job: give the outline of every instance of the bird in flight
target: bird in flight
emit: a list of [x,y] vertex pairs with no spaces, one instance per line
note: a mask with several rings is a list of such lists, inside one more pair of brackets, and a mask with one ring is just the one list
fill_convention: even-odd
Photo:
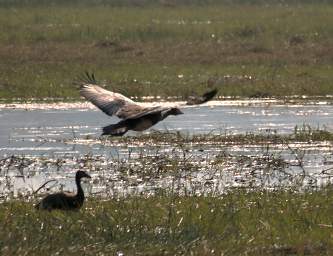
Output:
[[[143,131],[151,127],[157,123],[163,120],[170,115],[179,115],[184,113],[178,107],[152,106],[148,107],[132,100],[119,93],[109,91],[97,85],[98,84],[95,78],[94,74],[89,74],[87,71],[84,78],[80,78],[80,95],[89,101],[104,112],[106,114],[110,116],[116,116],[122,120],[115,124],[113,124],[103,127],[103,135],[120,136],[124,135],[128,130],[139,131]],[[212,99],[218,92],[217,88],[207,92],[201,96],[191,96],[186,103],[186,105],[196,105],[204,103]]]

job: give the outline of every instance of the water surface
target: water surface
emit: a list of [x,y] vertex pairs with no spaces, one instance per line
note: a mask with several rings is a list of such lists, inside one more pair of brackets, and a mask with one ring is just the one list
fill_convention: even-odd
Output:
[[[184,115],[176,116],[170,116],[145,133],[149,133],[152,129],[163,131],[178,131],[189,134],[218,133],[234,134],[249,133],[258,133],[269,130],[273,130],[280,134],[293,133],[295,126],[307,125],[333,131],[333,105],[326,104],[296,105],[273,104],[265,102],[260,104],[256,101],[246,101],[243,105],[238,102],[234,105],[220,103],[215,105],[183,108]],[[101,135],[101,127],[118,122],[117,118],[108,116],[90,105],[80,105],[76,108],[61,109],[56,105],[52,110],[52,105],[44,109],[12,109],[6,108],[0,109],[0,155],[13,154],[31,154],[60,153],[71,152],[73,147],[60,142],[64,140],[74,138],[81,138],[89,136],[96,138]],[[85,152],[90,149],[79,147],[74,150]],[[137,135],[137,133],[129,131],[128,135]]]
[[[0,188],[1,196],[25,194],[30,194],[46,181],[52,179],[56,180],[48,184],[48,188],[74,190],[73,175],[77,169],[86,169],[93,177],[93,181],[85,188],[91,194],[100,194],[114,196],[123,196],[129,194],[153,194],[160,189],[171,189],[190,194],[224,193],[228,188],[239,187],[290,187],[297,183],[301,186],[320,186],[332,182],[333,166],[332,141],[307,143],[299,142],[289,145],[278,143],[270,145],[259,145],[241,144],[227,145],[212,143],[201,145],[192,144],[179,147],[174,144],[152,145],[144,141],[132,145],[110,141],[100,140],[101,127],[119,121],[115,117],[111,118],[88,104],[69,105],[68,104],[15,107],[8,106],[0,108],[0,157],[1,161]],[[248,133],[263,134],[268,133],[289,134],[294,132],[295,127],[305,125],[333,131],[333,105],[327,104],[286,105],[273,102],[240,101],[211,103],[208,105],[182,109],[185,115],[169,117],[144,133],[149,133],[154,130],[163,131],[178,131],[184,134],[243,134]],[[128,136],[141,134],[131,131]]]

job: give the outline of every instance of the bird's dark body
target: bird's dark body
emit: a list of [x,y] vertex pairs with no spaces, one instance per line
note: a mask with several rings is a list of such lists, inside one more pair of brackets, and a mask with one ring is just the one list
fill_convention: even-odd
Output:
[[130,119],[124,120],[128,125],[129,130],[139,131],[143,131],[151,127],[157,123],[162,120],[163,116],[161,112],[157,112],[159,113],[150,114],[136,119]]
[[129,130],[138,131],[143,131],[151,127],[160,121],[162,117],[162,115],[160,112],[158,113],[148,115],[135,119],[126,119],[121,121],[116,124],[112,124],[103,128],[103,135],[109,135],[120,136],[124,134]]
[[55,194],[51,194],[46,197],[38,204],[36,206],[37,209],[52,210],[58,209],[59,210],[77,210],[81,208],[83,204],[84,200],[84,197],[78,198],[74,196],[76,195],[68,195],[64,193],[57,193]]
[[116,124],[112,124],[103,128],[103,134],[101,135],[106,135],[121,136],[127,132],[128,130],[139,131],[143,131],[153,126],[160,121],[161,121],[170,115],[177,115],[184,114],[177,108],[172,108],[162,112],[163,111],[158,111],[153,113],[141,116],[137,118],[132,118],[126,119],[121,121]]

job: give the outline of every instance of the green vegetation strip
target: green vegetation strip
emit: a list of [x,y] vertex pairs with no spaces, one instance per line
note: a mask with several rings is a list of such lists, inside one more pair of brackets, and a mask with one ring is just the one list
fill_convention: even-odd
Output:
[[269,1],[264,4],[259,1],[237,1],[236,5],[228,1],[196,1],[189,5],[187,1],[160,1],[158,5],[146,0],[141,8],[137,1],[90,1],[55,1],[48,5],[45,1],[35,1],[0,1],[0,26],[2,30],[0,37],[0,98],[10,99],[19,97],[23,99],[33,98],[42,99],[46,97],[66,99],[79,99],[77,88],[71,82],[86,70],[95,72],[97,77],[108,84],[107,88],[119,91],[129,96],[186,96],[194,92],[201,93],[211,86],[220,87],[220,95],[252,97],[298,95],[333,95],[333,74],[332,70],[333,6],[329,1],[323,1],[319,4],[313,1],[294,1],[289,5],[279,1]]
[[333,192],[330,187],[316,191],[309,191],[302,193],[294,193],[290,191],[280,191],[276,192],[235,190],[221,197],[181,197],[163,194],[148,198],[134,197],[101,201],[96,198],[88,200],[80,212],[40,212],[35,210],[32,203],[18,200],[13,200],[0,204],[0,252],[4,255],[99,255],[116,253],[154,255],[160,254],[171,255],[179,254],[210,255],[214,253],[226,255],[332,255],[333,245],[331,236],[333,227],[333,206],[332,202]]
[[[129,144],[134,144],[145,142],[145,143],[158,144],[162,143],[169,144],[175,144],[179,146],[183,144],[190,144],[193,146],[203,144],[217,143],[218,144],[264,144],[286,144],[294,142],[306,142],[308,143],[324,141],[333,141],[333,133],[325,129],[315,128],[308,125],[301,126],[295,126],[293,134],[279,134],[273,130],[266,133],[263,132],[258,134],[251,133],[234,135],[232,134],[220,133],[212,131],[208,134],[198,134],[191,135],[179,132],[163,132],[155,131],[148,134],[143,134],[139,136],[113,137],[107,137],[100,139],[106,143],[110,142],[112,143],[117,142]],[[87,140],[91,137],[87,136]]]

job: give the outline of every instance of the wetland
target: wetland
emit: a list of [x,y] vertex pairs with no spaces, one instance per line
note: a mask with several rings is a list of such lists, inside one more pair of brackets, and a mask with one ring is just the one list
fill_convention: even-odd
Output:
[[[164,1],[144,0],[70,0],[64,1],[24,0],[0,0],[0,254],[7,255],[256,255],[331,255],[333,251],[332,235],[333,221],[332,187],[333,163],[333,68],[333,7],[331,1],[293,0],[289,1],[269,0],[194,0]],[[181,108],[185,115],[168,118],[143,133],[130,133],[122,138],[101,136],[101,127],[116,122],[117,118],[109,118],[90,104],[80,100],[76,81],[85,71],[94,72],[99,83],[146,105],[161,104],[167,106],[180,103],[190,95],[202,93],[215,87],[219,89],[218,97],[203,106]],[[74,176],[78,169],[86,170],[93,178],[82,185],[87,199],[80,212],[38,212],[33,207],[46,194],[61,191],[75,191]]]

